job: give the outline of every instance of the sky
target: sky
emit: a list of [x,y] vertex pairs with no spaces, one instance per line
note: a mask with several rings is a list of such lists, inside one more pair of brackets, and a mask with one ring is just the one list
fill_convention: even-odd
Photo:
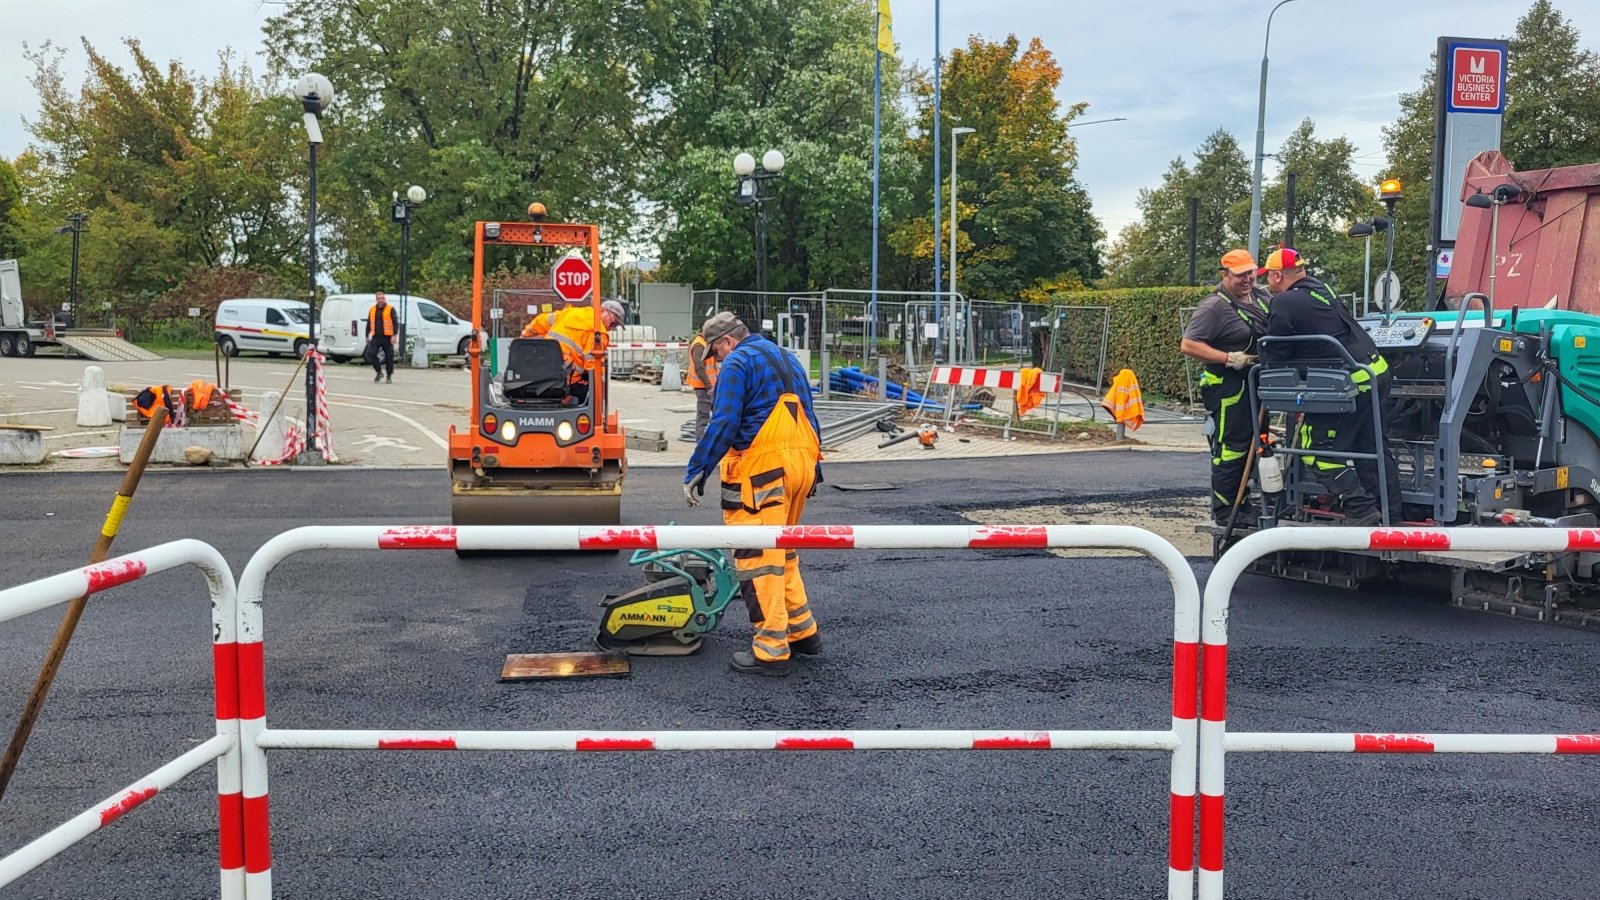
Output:
[[[1078,174],[1110,236],[1135,219],[1138,189],[1156,186],[1171,159],[1190,155],[1218,127],[1231,131],[1248,153],[1253,150],[1264,31],[1275,0],[1215,0],[1205,3],[1170,0],[1127,0],[1115,5],[1063,0],[942,0],[940,37],[946,53],[975,33],[991,40],[1040,37],[1064,70],[1059,96],[1063,105],[1084,100],[1091,105],[1081,121],[1119,117],[1128,120],[1074,128],[1081,158]],[[1359,174],[1376,181],[1383,175],[1382,128],[1398,114],[1397,96],[1418,86],[1438,36],[1497,37],[1509,35],[1529,3],[1516,0],[1294,0],[1273,19],[1265,132],[1267,154],[1306,116],[1316,121],[1319,137],[1346,136],[1358,147]],[[219,51],[230,46],[261,70],[261,25],[277,7],[257,0],[6,0],[0,27],[0,156],[15,157],[30,141],[22,120],[37,111],[22,46],[53,42],[70,50],[68,73],[82,76],[82,36],[119,63],[128,61],[120,40],[134,36],[157,61],[178,59],[191,69],[209,74]],[[901,58],[927,67],[934,57],[935,0],[890,0]],[[1600,47],[1600,1],[1557,0],[1556,5],[1582,33],[1586,47]]]

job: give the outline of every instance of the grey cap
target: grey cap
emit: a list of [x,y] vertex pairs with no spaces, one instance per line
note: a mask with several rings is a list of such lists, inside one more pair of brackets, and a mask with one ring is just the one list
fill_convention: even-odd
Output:
[[614,299],[604,301],[601,305],[602,310],[609,313],[620,323],[626,321],[626,310],[622,303]]
[[741,337],[749,333],[746,325],[738,317],[727,311],[722,311],[706,320],[699,332],[709,345],[722,338],[731,334]]

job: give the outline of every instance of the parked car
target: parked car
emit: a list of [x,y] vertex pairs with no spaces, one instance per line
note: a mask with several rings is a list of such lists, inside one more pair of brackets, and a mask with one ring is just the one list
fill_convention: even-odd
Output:
[[[320,322],[319,345],[331,361],[342,363],[362,356],[366,347],[368,314],[375,303],[375,294],[333,294],[323,301]],[[423,341],[429,355],[466,354],[472,326],[429,299],[413,295],[406,298],[406,308],[401,310],[399,294],[385,293],[386,299],[396,310],[397,320],[404,322],[408,337]]]
[[235,356],[244,351],[260,351],[275,355],[292,352],[296,357],[303,356],[310,345],[311,309],[306,302],[280,299],[246,298],[225,300],[218,306],[214,326],[214,339],[226,355]]

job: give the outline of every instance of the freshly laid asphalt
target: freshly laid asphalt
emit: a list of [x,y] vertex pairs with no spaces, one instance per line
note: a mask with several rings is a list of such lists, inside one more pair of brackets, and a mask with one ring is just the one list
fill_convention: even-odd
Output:
[[[269,723],[274,727],[447,729],[1166,728],[1170,711],[1171,593],[1158,569],[1138,557],[1061,558],[1041,552],[816,551],[802,557],[826,651],[784,680],[735,675],[725,661],[749,636],[737,608],[697,657],[637,660],[629,679],[503,684],[495,680],[506,653],[588,648],[601,596],[636,584],[623,558],[608,553],[460,560],[450,553],[325,552],[293,557],[271,579],[265,604]],[[1160,897],[1165,893],[1167,757],[1145,752],[946,752],[569,754],[271,751],[274,885],[279,897]],[[1590,898],[1600,862],[1594,831],[1600,757],[1230,755],[1228,878],[1229,897]],[[1449,608],[1440,595],[1412,589],[1353,593],[1246,577],[1233,600],[1229,727],[1240,730],[1411,732],[1590,732],[1600,730],[1600,636]],[[178,570],[94,598],[17,775],[0,806],[0,855],[13,850],[211,734],[209,620],[203,587],[194,572]],[[192,536],[219,548],[238,574],[264,540],[301,523],[445,523],[449,504],[442,472],[319,470],[149,473],[116,546],[122,551]],[[807,523],[960,523],[962,509],[1201,495],[1204,459],[1193,454],[1124,452],[982,462],[927,461],[829,466],[829,482],[893,482],[896,491],[859,493],[824,487],[808,508]],[[21,898],[198,898],[216,893],[215,771],[207,767],[0,893]],[[115,473],[0,476],[7,586],[81,565],[118,479]],[[50,611],[0,625],[0,721],[7,735],[59,617]],[[673,471],[635,470],[629,479],[623,514],[628,523],[715,522],[712,509],[685,510]]]

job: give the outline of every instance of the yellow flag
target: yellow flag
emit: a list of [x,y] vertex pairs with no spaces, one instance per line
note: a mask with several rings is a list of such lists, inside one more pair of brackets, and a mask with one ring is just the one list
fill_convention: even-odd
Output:
[[889,0],[878,0],[878,25],[877,48],[879,52],[893,56],[895,50],[891,27],[891,16]]

